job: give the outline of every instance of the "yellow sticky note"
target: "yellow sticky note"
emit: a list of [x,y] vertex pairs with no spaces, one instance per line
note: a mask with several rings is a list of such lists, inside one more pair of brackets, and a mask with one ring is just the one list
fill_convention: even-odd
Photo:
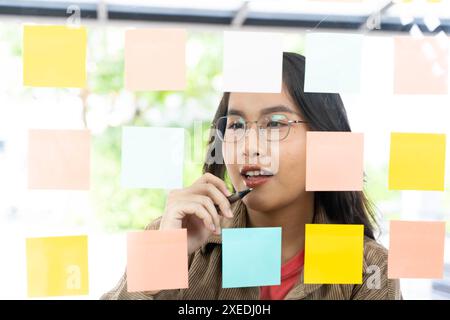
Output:
[[28,297],[34,297],[57,296],[88,295],[88,241],[87,236],[65,236],[62,237],[28,238],[26,242],[27,271],[28,281]]
[[304,284],[361,284],[362,280],[364,225],[316,224],[307,224],[305,230],[305,253]]
[[391,133],[389,176],[389,190],[429,190],[444,191],[446,134],[403,133]]
[[86,83],[86,58],[87,32],[85,28],[81,27],[80,28],[61,26],[38,26],[26,25],[23,31],[23,82],[25,86],[48,87],[84,87]]

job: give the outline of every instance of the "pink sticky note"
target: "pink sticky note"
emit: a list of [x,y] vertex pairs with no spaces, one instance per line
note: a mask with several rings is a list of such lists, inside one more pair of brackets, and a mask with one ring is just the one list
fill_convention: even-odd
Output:
[[351,191],[362,190],[363,186],[363,151],[364,137],[362,133],[342,132],[311,132],[307,132],[306,163],[306,191]]
[[445,230],[445,222],[400,221],[390,221],[390,240],[388,260],[388,278],[443,278],[444,256]]
[[183,90],[186,85],[186,72],[185,51],[187,35],[185,30],[181,29],[137,29],[133,30],[127,30],[125,36],[125,87],[130,90],[136,91],[155,90]]
[[188,288],[188,261],[187,236],[186,229],[176,229],[174,230],[154,230],[128,233],[127,238],[127,288],[128,292],[150,291],[155,290]]
[[435,37],[424,37],[419,39],[401,36],[395,38],[395,54],[394,93],[399,94],[448,94],[448,44],[444,43]]
[[89,189],[90,185],[90,147],[91,139],[89,130],[29,130],[28,158],[28,187],[31,189],[62,189],[85,190]]

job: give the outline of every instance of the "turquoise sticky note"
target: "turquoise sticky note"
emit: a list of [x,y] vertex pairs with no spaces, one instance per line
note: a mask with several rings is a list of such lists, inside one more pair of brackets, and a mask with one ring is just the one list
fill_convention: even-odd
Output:
[[227,228],[222,230],[222,288],[250,287],[274,285],[279,285],[281,280],[281,227],[275,227],[273,228]]
[[124,127],[122,133],[121,186],[127,188],[155,188],[168,189],[181,188],[183,184],[184,142],[184,128],[144,127]]

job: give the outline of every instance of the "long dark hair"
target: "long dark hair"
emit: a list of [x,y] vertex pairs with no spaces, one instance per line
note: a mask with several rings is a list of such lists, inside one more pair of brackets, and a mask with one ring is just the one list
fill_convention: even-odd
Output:
[[[335,93],[304,93],[305,57],[295,53],[283,52],[283,82],[287,90],[299,109],[304,118],[308,123],[310,131],[351,131],[345,108],[339,94]],[[364,234],[374,240],[374,227],[376,223],[374,207],[362,191],[321,191],[314,193],[314,201],[315,211],[319,208],[323,210],[330,221],[339,224],[364,224]],[[208,172],[222,179],[226,177],[226,169],[221,152],[221,140],[217,139],[213,129],[209,138],[207,159],[203,167],[203,174]],[[230,93],[226,91],[223,95],[213,121],[214,124],[219,117],[225,116],[227,112]],[[219,159],[223,161],[208,161],[208,159]]]

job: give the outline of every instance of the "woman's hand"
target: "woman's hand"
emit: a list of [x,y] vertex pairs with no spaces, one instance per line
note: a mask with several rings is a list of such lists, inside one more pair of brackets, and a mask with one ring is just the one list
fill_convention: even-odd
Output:
[[[167,199],[165,211],[162,217],[159,230],[186,228],[188,240],[188,254],[193,253],[204,244],[211,234],[221,234],[221,225],[220,221],[222,216],[229,218],[233,216],[230,203],[227,198],[231,193],[227,188],[225,182],[219,178],[209,173],[206,173],[190,186],[186,188],[171,191]],[[218,211],[215,205],[221,210]]]

